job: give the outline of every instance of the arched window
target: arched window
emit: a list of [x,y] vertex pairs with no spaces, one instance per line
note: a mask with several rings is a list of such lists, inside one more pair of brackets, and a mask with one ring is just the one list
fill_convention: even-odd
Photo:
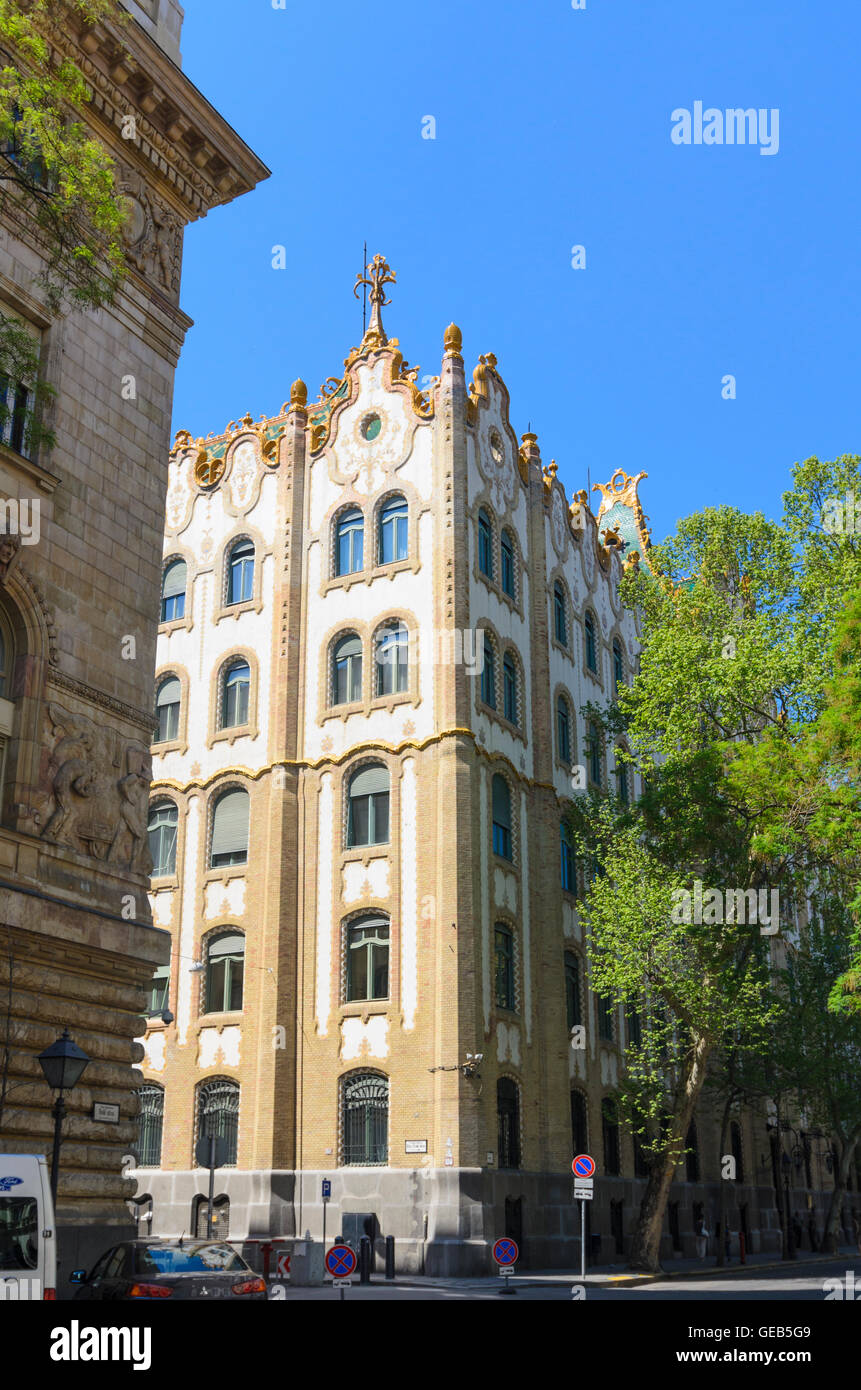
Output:
[[360,571],[363,567],[363,542],[364,520],[362,512],[357,507],[341,513],[338,519],[336,534],[336,575],[341,576]]
[[220,709],[219,728],[223,729],[242,726],[248,723],[251,672],[248,662],[242,658],[228,664],[223,670]]
[[[730,1144],[732,1155],[735,1160],[735,1181],[741,1184],[744,1180],[744,1173],[741,1129],[737,1122],[732,1122],[730,1128]],[[809,1180],[807,1186],[812,1186]]]
[[395,496],[388,500],[380,513],[379,532],[379,564],[385,564],[406,559],[408,555],[408,508],[406,500],[403,496]]
[[573,952],[566,952],[564,957],[565,967],[566,1009],[568,1031],[582,1023],[582,1014],[579,958]]
[[503,775],[495,774],[492,780],[492,841],[494,854],[511,861],[513,856],[512,835],[511,798],[509,785]]
[[615,772],[617,784],[617,794],[621,803],[626,807],[629,803],[630,799],[628,769],[626,764],[618,759],[623,750],[617,749],[616,755],[617,757]]
[[0,611],[0,697],[7,699],[11,698],[14,645],[11,630],[4,614]]
[[519,1094],[517,1085],[510,1077],[500,1077],[497,1084],[498,1144],[498,1164],[500,1169],[516,1169],[520,1167],[520,1133]]
[[164,1109],[164,1090],[160,1085],[148,1083],[142,1086],[137,1092],[140,1102],[140,1110],[138,1118],[138,1142],[137,1146],[139,1167],[160,1167],[161,1158]]
[[557,580],[554,586],[554,629],[556,641],[565,648],[568,644],[567,606],[564,588],[561,582]]
[[252,599],[253,595],[254,565],[254,544],[246,538],[237,542],[229,552],[227,579],[227,605],[233,605]]
[[185,602],[187,582],[187,567],[184,559],[178,558],[168,564],[163,574],[161,612],[161,622],[168,622],[183,618],[185,613]]
[[245,945],[245,938],[241,932],[232,931],[217,934],[207,939],[206,966],[205,1013],[222,1012],[238,1012],[242,1010]]
[[348,848],[388,843],[389,837],[389,819],[390,781],[388,769],[382,764],[370,764],[362,767],[352,775],[349,783],[348,800]]
[[489,578],[493,579],[493,564],[492,525],[488,515],[483,509],[479,512],[478,521],[478,565],[480,572]]
[[578,1090],[571,1090],[570,1097],[572,1139],[573,1150],[575,1154],[588,1153],[588,1130],[586,1097]]
[[571,724],[568,701],[562,694],[557,697],[557,749],[559,760],[566,764],[571,764]]
[[375,684],[377,697],[408,691],[408,646],[409,636],[406,626],[397,619],[384,625],[376,634],[374,644]]
[[178,737],[181,696],[181,687],[179,679],[174,676],[169,676],[158,684],[156,702],[157,728],[155,738],[156,744],[173,740]]
[[686,1181],[691,1182],[698,1182],[700,1178],[700,1172],[698,1138],[695,1124],[692,1120],[689,1126],[685,1140],[686,1150],[685,1160],[686,1168]]
[[225,1140],[227,1154],[223,1166],[236,1166],[238,1150],[238,1126],[240,1095],[240,1087],[236,1082],[227,1078],[213,1078],[197,1086],[197,1138],[221,1138]]
[[617,1110],[614,1100],[609,1097],[605,1097],[601,1106],[605,1172],[609,1175],[620,1175],[620,1149],[619,1128]]
[[350,923],[347,929],[346,944],[346,996],[347,1002],[386,999],[389,995],[389,972],[390,926],[386,918],[360,918]]
[[504,593],[513,599],[516,597],[515,582],[515,554],[513,541],[507,529],[502,529],[500,547],[501,569],[501,586]]
[[560,822],[560,861],[561,883],[563,890],[572,894],[576,893],[576,862],[569,827],[563,818]]
[[150,810],[148,824],[148,835],[149,849],[153,862],[152,877],[160,877],[172,875],[176,872],[176,850],[177,844],[178,810],[176,804],[170,801],[162,801],[154,804]]
[[614,640],[613,645],[613,655],[614,687],[617,694],[619,689],[624,683],[624,661],[621,646],[618,640]]
[[362,697],[362,641],[356,633],[350,633],[339,639],[333,649],[332,692],[334,705],[359,701]]
[[585,644],[586,666],[596,674],[598,669],[595,621],[591,612],[587,610],[584,617]]
[[601,762],[601,741],[599,731],[595,721],[590,721],[588,728],[588,747],[590,776],[591,780],[596,786],[600,786],[602,781]]
[[495,986],[495,1000],[498,1008],[513,1011],[515,1006],[514,943],[512,930],[505,923],[496,922],[494,932]]
[[210,863],[211,868],[247,863],[249,827],[249,799],[247,791],[241,788],[233,788],[222,793],[216,801],[213,812]]
[[516,664],[513,656],[510,652],[505,655],[503,662],[503,678],[504,716],[512,725],[518,726],[517,670]]
[[388,1133],[389,1083],[387,1077],[374,1073],[350,1073],[342,1081],[343,1160],[345,1165],[385,1165],[388,1160]]
[[480,693],[483,703],[492,709],[496,709],[495,653],[495,648],[492,638],[486,633],[484,638],[483,651],[483,664],[481,674],[481,686]]

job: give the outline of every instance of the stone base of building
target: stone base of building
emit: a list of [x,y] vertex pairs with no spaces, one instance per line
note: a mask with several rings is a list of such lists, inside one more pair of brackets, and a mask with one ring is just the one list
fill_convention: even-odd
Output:
[[[508,1234],[520,1244],[520,1268],[577,1270],[580,1262],[579,1202],[575,1207],[569,1175],[448,1168],[401,1169],[348,1167],[326,1171],[216,1171],[216,1234],[250,1247],[277,1238],[324,1239],[323,1179],[331,1183],[331,1198],[325,1205],[326,1244],[341,1235],[352,1243],[365,1233],[373,1239],[378,1267],[382,1267],[386,1236],[394,1236],[397,1272],[459,1277],[495,1273],[491,1252],[495,1238]],[[143,1169],[128,1174],[138,1180],[139,1233],[174,1237],[195,1231],[199,1205],[207,1203],[208,1173],[204,1170],[177,1172]],[[596,1177],[595,1198],[587,1207],[587,1264],[626,1264],[644,1185],[641,1180]],[[673,1188],[660,1258],[696,1256],[695,1229],[701,1205],[710,1234],[709,1260],[716,1254],[720,1195],[719,1184],[679,1183]],[[747,1252],[780,1254],[783,1238],[771,1188],[734,1184],[728,1210],[732,1259],[738,1260],[738,1232],[745,1229]],[[827,1194],[817,1194],[816,1227],[821,1234]],[[806,1195],[799,1194],[798,1207],[806,1203]]]

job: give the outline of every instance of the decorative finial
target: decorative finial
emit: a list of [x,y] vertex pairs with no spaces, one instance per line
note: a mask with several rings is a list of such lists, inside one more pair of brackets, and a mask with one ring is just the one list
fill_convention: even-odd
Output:
[[304,410],[307,404],[307,387],[305,383],[302,379],[296,379],[291,386],[290,395],[290,408]]
[[456,324],[451,323],[445,331],[444,338],[444,346],[447,354],[452,355],[460,355],[462,350],[462,332]]
[[389,283],[396,283],[396,277],[383,256],[378,253],[366,267],[368,275],[358,275],[354,287],[354,296],[358,298],[359,286],[367,286],[370,290],[370,297],[372,309],[370,324],[363,338],[363,346],[382,346],[388,343],[382,322],[381,309],[392,301],[385,297],[384,286]]

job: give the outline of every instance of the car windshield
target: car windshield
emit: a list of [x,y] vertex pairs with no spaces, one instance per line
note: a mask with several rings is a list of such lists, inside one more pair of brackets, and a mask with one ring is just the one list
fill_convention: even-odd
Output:
[[138,1273],[160,1273],[167,1274],[197,1272],[211,1273],[243,1271],[248,1267],[229,1245],[211,1242],[185,1245],[181,1248],[173,1245],[153,1245],[137,1248],[136,1267]]
[[37,1201],[31,1197],[11,1197],[0,1193],[0,1270],[35,1269],[38,1262],[37,1229]]

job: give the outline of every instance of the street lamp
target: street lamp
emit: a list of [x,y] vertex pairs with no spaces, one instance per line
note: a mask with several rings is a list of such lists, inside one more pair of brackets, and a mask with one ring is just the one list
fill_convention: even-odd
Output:
[[86,1053],[72,1041],[65,1027],[62,1037],[39,1054],[38,1059],[49,1087],[58,1093],[53,1107],[54,1125],[53,1148],[50,1182],[53,1202],[56,1207],[62,1122],[65,1116],[64,1091],[72,1089],[80,1079],[90,1060]]

